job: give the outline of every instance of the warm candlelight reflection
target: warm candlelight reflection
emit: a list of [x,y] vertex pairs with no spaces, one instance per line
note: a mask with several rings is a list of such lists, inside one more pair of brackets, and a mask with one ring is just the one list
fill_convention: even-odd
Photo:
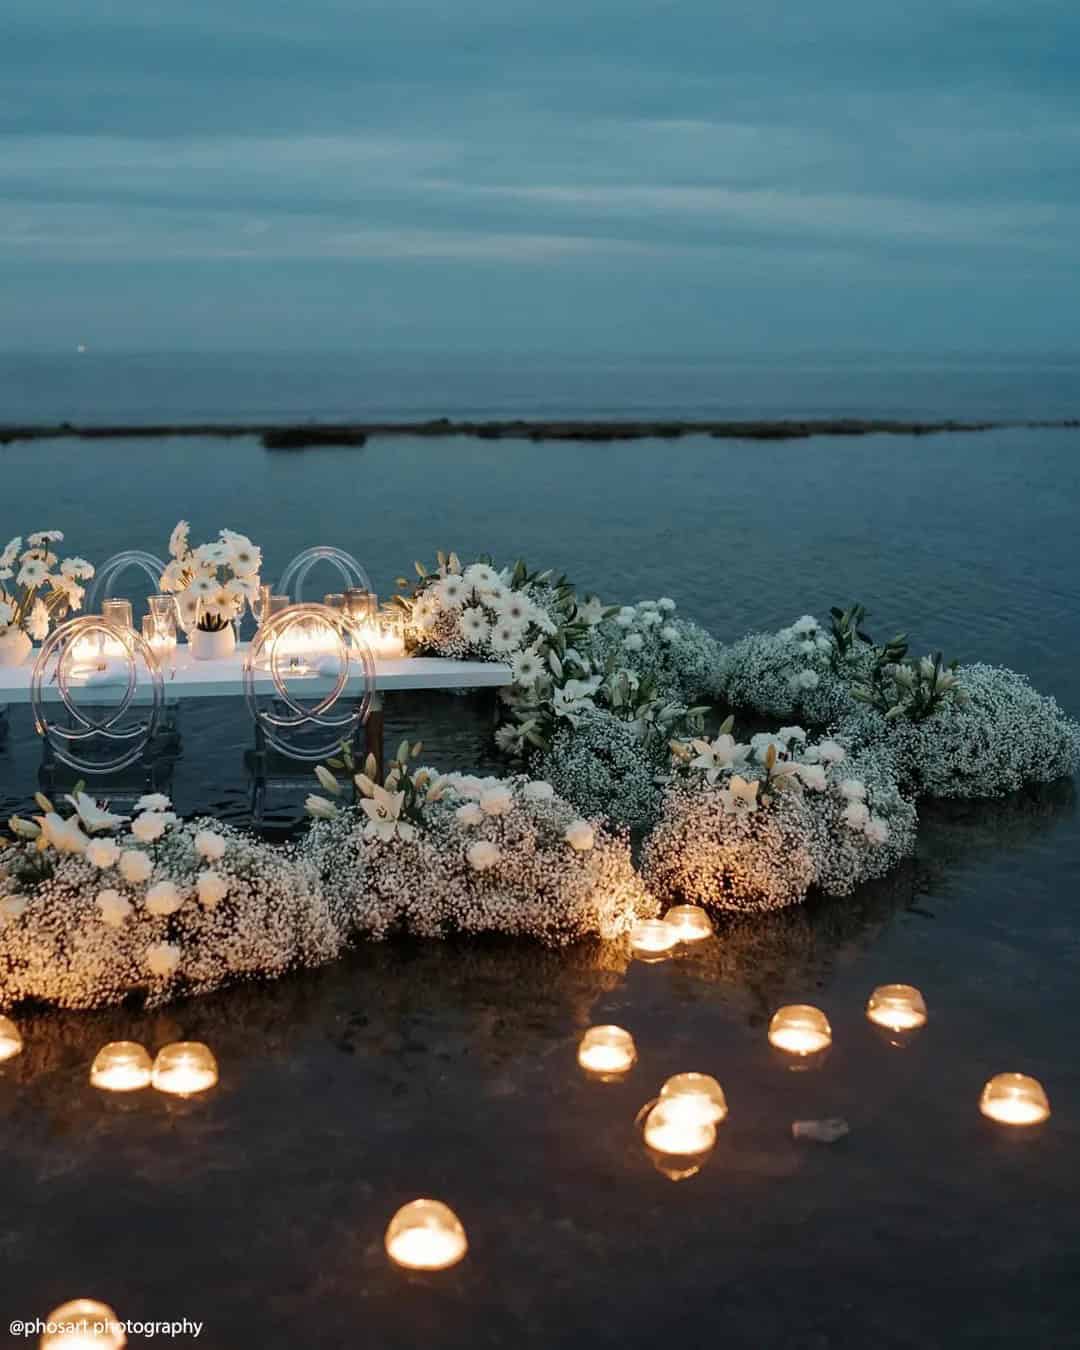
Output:
[[661,1099],[649,1111],[644,1124],[644,1139],[649,1148],[669,1157],[687,1158],[708,1153],[716,1143],[716,1130],[714,1124],[685,1111],[682,1105]]
[[871,1022],[895,1032],[909,1032],[925,1026],[927,1019],[926,1004],[920,991],[912,986],[900,984],[881,985],[874,990],[867,1004],[866,1015]]
[[205,1091],[214,1086],[218,1080],[218,1068],[215,1058],[207,1046],[199,1042],[178,1042],[167,1045],[160,1050],[153,1064],[152,1085],[156,1090],[173,1095],[188,1096]]
[[152,1076],[152,1063],[148,1052],[139,1044],[129,1041],[110,1042],[99,1050],[93,1062],[90,1073],[90,1082],[94,1086],[107,1091],[128,1092],[142,1089],[150,1085]]
[[702,907],[694,905],[680,905],[668,909],[662,919],[674,928],[681,943],[695,943],[713,936],[714,931],[712,923],[707,913]]
[[462,1259],[466,1253],[468,1245],[463,1226],[452,1210],[441,1202],[428,1199],[418,1199],[402,1207],[393,1217],[386,1231],[385,1247],[392,1260],[409,1269],[434,1271],[448,1268]]
[[23,1038],[14,1022],[5,1016],[0,1016],[0,1063],[20,1053],[23,1048]]
[[625,1075],[636,1061],[636,1050],[632,1034],[615,1024],[591,1027],[583,1036],[578,1049],[578,1062],[590,1075],[602,1079],[610,1079]]
[[660,1102],[689,1121],[717,1125],[727,1117],[728,1108],[724,1092],[719,1082],[712,1076],[697,1072],[685,1072],[670,1077],[661,1088]]
[[630,930],[630,943],[634,955],[642,959],[649,960],[661,959],[670,954],[680,941],[675,928],[663,920],[648,919],[636,922]]
[[771,1020],[768,1035],[769,1042],[782,1051],[799,1057],[819,1054],[831,1045],[832,1036],[830,1024],[822,1011],[810,1005],[789,1005],[779,1009]]
[[127,1343],[126,1336],[112,1308],[94,1299],[76,1298],[53,1310],[46,1319],[46,1329],[38,1342],[39,1350],[113,1350],[121,1350]]
[[1049,1100],[1043,1087],[1035,1078],[1017,1073],[1002,1073],[991,1078],[984,1087],[980,1100],[980,1110],[987,1117],[1003,1124],[1021,1126],[1036,1124],[1046,1120],[1051,1113]]

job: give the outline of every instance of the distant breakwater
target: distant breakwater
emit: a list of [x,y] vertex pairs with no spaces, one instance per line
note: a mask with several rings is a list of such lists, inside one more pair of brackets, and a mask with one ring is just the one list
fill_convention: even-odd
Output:
[[691,436],[760,441],[806,439],[817,436],[914,435],[979,432],[997,429],[1080,429],[1080,418],[1051,421],[914,421],[845,418],[773,420],[676,420],[523,419],[479,421],[442,419],[404,422],[297,423],[205,423],[94,425],[68,423],[16,425],[0,423],[0,444],[71,437],[88,440],[175,437],[258,437],[267,449],[295,450],[328,446],[363,446],[369,439],[407,436],[431,438],[464,436],[490,440],[525,439],[536,441],[604,442]]

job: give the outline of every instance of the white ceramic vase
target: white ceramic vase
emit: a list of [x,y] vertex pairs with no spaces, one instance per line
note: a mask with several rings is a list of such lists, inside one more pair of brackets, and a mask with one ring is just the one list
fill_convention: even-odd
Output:
[[188,637],[192,655],[195,660],[217,660],[226,659],[234,653],[236,645],[235,627],[230,623],[220,630],[208,631],[198,628],[191,630]]
[[21,629],[10,629],[0,637],[0,667],[14,667],[22,665],[29,656],[32,650],[32,643],[28,635]]

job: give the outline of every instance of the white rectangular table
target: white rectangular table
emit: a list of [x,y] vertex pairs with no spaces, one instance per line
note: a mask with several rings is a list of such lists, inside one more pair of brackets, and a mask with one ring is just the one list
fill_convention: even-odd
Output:
[[[367,745],[382,767],[383,696],[388,692],[416,690],[453,690],[507,687],[513,682],[512,669],[506,664],[423,657],[375,660],[375,688],[371,701],[366,732]],[[222,660],[196,661],[183,643],[178,647],[175,669],[164,677],[164,695],[168,702],[243,694],[243,662],[247,644],[240,644],[233,655]],[[0,705],[28,704],[31,699],[31,682],[34,662],[30,660],[18,667],[0,667]],[[81,685],[81,702],[107,705],[121,700],[126,689],[126,674],[121,681]],[[302,688],[314,694],[330,692],[335,681],[329,675],[312,675],[299,680],[289,679],[289,689],[296,694]],[[341,696],[345,697],[362,682],[362,667],[354,665]],[[256,689],[269,695],[275,691],[269,671],[257,673]],[[149,685],[144,682],[136,690],[135,701],[142,702],[151,700]],[[59,700],[60,694],[55,684],[45,686],[46,698]]]

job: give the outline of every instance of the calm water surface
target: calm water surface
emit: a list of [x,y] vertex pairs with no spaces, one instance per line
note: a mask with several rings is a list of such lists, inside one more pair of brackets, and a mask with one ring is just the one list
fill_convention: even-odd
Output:
[[[130,1317],[190,1316],[207,1322],[199,1346],[632,1347],[666,1343],[760,1347],[1055,1347],[1079,1344],[1080,1290],[1076,1282],[1080,1076],[1073,1033],[1080,1018],[1079,829],[1073,783],[1004,801],[926,810],[916,859],[881,886],[732,929],[687,960],[642,968],[607,950],[551,954],[504,942],[369,946],[332,968],[162,1011],[24,1018],[29,1050],[0,1073],[0,1153],[6,1170],[0,1315],[31,1318],[78,1292],[95,1292]],[[380,590],[440,546],[553,565],[613,601],[668,594],[725,640],[857,597],[871,610],[873,631],[909,630],[919,646],[1021,668],[1075,715],[1080,711],[1079,435],[1033,432],[746,445],[706,440],[581,447],[466,441],[371,442],[365,449],[272,455],[250,442],[166,441],[16,445],[1,450],[0,534],[57,524],[73,550],[97,560],[124,546],[160,551],[181,513],[200,539],[229,524],[263,543],[271,576],[308,543],[339,543],[363,559]],[[213,1098],[178,1109],[146,1095],[123,1106],[95,1099],[84,1079],[96,1046],[122,1034],[155,1046],[182,1035],[208,1039],[221,1055],[223,1082]],[[716,1154],[698,1177],[673,1185],[639,1152],[632,1118],[668,1074],[686,1068],[718,1074],[732,1108]],[[175,793],[184,810],[213,803],[242,812],[244,711],[228,702],[184,710]],[[424,1193],[447,1199],[465,1219],[473,1245],[466,1263],[441,1277],[405,1276],[385,1263],[381,1232],[396,1206]],[[820,1072],[792,1074],[771,1059],[763,1037],[770,1012],[782,1001],[819,1002],[834,1023],[834,1052]],[[1018,1140],[982,1121],[975,1102],[988,1075],[1015,1068],[1044,1080],[1055,1110],[1046,1127]],[[930,1003],[931,1025],[906,1051],[880,1043],[861,1014],[869,989],[886,980],[917,983]],[[642,1057],[627,1083],[602,1087],[579,1078],[573,1046],[587,1024],[611,1020],[633,1029]],[[484,745],[484,710],[430,702],[399,707],[397,724],[436,735],[436,754],[461,766]],[[21,713],[0,757],[0,792],[9,806],[31,790],[37,750]],[[834,1147],[793,1144],[792,1120],[844,1115],[853,1132]]]

